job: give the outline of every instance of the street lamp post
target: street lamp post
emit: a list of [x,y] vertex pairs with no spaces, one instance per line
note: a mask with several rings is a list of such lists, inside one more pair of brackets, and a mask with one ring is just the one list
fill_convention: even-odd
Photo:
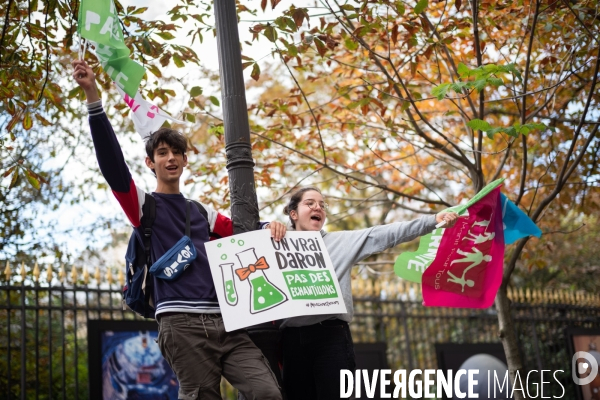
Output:
[[226,147],[227,167],[229,178],[231,209],[231,215],[234,227],[234,234],[246,232],[256,229],[259,220],[257,200],[253,171],[254,163],[251,152],[250,135],[242,67],[235,0],[216,0],[214,4],[217,34],[218,56],[222,97],[223,118]]
[[[256,229],[259,220],[257,199],[253,171],[254,163],[251,152],[250,135],[242,67],[240,45],[235,0],[216,0],[214,4],[217,35],[218,55],[222,96],[223,117],[226,147],[227,167],[229,179],[231,206],[231,215],[234,227],[234,234],[246,232]],[[281,387],[282,383],[278,365],[278,346],[280,335],[278,324],[274,322],[262,324],[247,329],[250,337],[266,357]]]

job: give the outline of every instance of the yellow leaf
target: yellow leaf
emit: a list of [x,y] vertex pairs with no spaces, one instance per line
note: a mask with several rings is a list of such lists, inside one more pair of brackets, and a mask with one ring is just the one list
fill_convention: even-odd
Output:
[[18,178],[18,173],[19,169],[15,169],[12,177],[11,182],[8,189],[10,190],[11,189],[16,185]]
[[259,63],[255,63],[252,70],[251,75],[252,79],[256,80],[257,82],[260,76],[260,68],[258,64]]
[[35,114],[36,119],[44,126],[50,126],[51,124],[52,123],[39,114]]
[[19,120],[21,116],[21,115],[20,111],[19,113],[15,114],[9,123],[7,124],[6,129],[9,132],[11,132],[14,127]]
[[171,40],[175,38],[175,36],[169,32],[160,32],[155,34],[166,40]]
[[178,68],[180,68],[184,67],[184,64],[180,57],[176,52],[173,56],[173,60],[175,64]]
[[152,65],[147,68],[151,73],[157,77],[162,77],[162,74],[160,70],[154,65]]
[[26,170],[26,175],[27,179],[32,186],[36,189],[39,190],[40,188],[40,183],[38,179],[37,180],[35,176],[32,175],[30,170]]

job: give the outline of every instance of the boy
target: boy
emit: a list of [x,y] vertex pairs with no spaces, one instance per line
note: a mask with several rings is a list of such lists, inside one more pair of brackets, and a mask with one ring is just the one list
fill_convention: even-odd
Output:
[[[206,220],[193,205],[189,215],[190,236],[198,255],[178,279],[172,281],[150,276],[154,283],[153,297],[159,329],[158,341],[162,354],[171,366],[180,384],[179,399],[220,399],[220,381],[222,375],[249,399],[281,399],[281,394],[274,377],[263,355],[251,341],[245,331],[225,332],[204,245],[209,240],[207,223],[213,232],[223,237],[233,235],[232,220],[206,206],[208,216]],[[180,178],[187,163],[187,143],[184,137],[172,129],[161,128],[151,135],[146,145],[146,165],[156,174],[157,186],[153,194],[156,204],[156,215],[153,226],[151,244],[151,258],[154,263],[177,243],[186,230],[186,199],[180,192]],[[138,234],[143,235],[140,223],[146,193],[135,186],[115,134],[102,106],[92,69],[83,61],[73,61],[73,78],[86,94],[91,133],[100,169],[124,211]],[[277,241],[285,235],[285,225],[274,222],[269,224],[272,235]]]

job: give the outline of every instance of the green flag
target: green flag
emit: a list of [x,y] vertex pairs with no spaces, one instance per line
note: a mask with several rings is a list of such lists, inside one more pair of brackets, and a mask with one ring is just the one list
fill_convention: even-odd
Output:
[[394,264],[394,272],[401,278],[412,282],[421,283],[421,278],[425,270],[432,262],[435,258],[440,242],[442,238],[444,229],[436,229],[431,233],[421,237],[418,250],[414,252],[405,252],[399,255]]
[[145,73],[144,67],[129,58],[130,51],[124,42],[123,34],[113,0],[81,0],[78,22],[78,33],[84,38],[88,39],[95,47],[97,56],[104,70],[119,87],[132,98],[134,98]]
[[453,211],[461,215],[470,207],[484,197],[494,189],[503,183],[504,179],[503,177],[492,182],[487,185],[480,191],[470,200],[464,205],[453,207],[447,210]]
[[[422,236],[417,251],[413,252],[405,252],[398,256],[394,265],[394,273],[401,278],[412,282],[421,283],[422,276],[425,270],[433,261],[437,253],[444,230],[444,228],[440,228],[427,235]],[[450,212],[455,212],[460,215],[464,214],[466,210],[502,183],[504,179],[503,177],[492,182],[487,185],[470,200],[465,204],[449,208],[443,211]]]

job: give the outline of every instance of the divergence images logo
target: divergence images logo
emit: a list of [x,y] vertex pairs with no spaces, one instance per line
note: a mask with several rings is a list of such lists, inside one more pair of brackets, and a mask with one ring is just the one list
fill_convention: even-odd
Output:
[[[598,374],[598,362],[593,355],[584,351],[580,351],[575,353],[572,359],[572,376],[575,384],[580,385],[586,385],[591,383],[595,379]],[[577,374],[581,375],[585,374],[589,369],[590,372],[588,376],[584,378],[579,378]],[[578,359],[585,359],[585,362],[577,362]]]

